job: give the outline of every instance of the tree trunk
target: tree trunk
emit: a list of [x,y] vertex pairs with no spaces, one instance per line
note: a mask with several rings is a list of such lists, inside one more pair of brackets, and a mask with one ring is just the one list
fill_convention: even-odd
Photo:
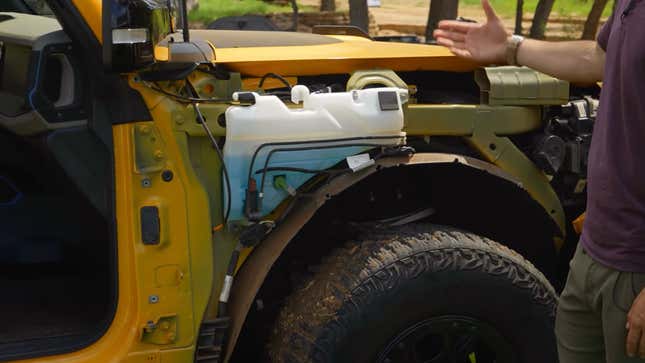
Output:
[[321,0],[320,11],[328,11],[332,12],[336,10],[335,1],[336,0]]
[[295,32],[298,30],[299,18],[299,11],[298,6],[296,0],[291,0],[292,12],[292,25],[291,30]]
[[584,26],[582,37],[583,40],[591,40],[595,39],[600,19],[608,1],[609,0],[594,0],[594,2]]
[[514,33],[520,35],[521,35],[523,31],[522,27],[523,13],[524,4],[524,0],[517,0],[516,14],[515,29]]
[[349,0],[350,14],[350,24],[356,26],[361,29],[367,34],[369,33],[369,19],[367,1],[365,0]]
[[536,8],[530,32],[530,37],[536,39],[544,39],[545,30],[548,19],[554,3],[554,0],[539,0],[538,4]]
[[458,12],[458,0],[431,0],[426,31],[426,42],[434,41],[433,31],[437,28],[439,21],[447,19],[456,19]]

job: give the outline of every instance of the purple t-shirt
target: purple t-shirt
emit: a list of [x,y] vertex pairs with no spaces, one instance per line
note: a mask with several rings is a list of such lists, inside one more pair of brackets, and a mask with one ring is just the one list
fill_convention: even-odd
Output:
[[589,158],[587,212],[582,235],[582,243],[589,254],[602,264],[622,271],[645,273],[645,0],[618,0],[615,13],[601,30],[598,37],[598,43],[606,52],[606,60],[600,105],[593,135]]

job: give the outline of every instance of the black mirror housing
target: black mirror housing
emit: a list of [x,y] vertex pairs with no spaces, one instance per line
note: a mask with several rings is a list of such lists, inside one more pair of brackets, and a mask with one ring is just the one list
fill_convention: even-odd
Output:
[[177,12],[182,11],[171,6],[171,2],[167,0],[103,0],[103,63],[108,71],[127,72],[147,67],[155,62],[155,56],[154,49],[157,44],[175,31],[175,25],[177,18]]

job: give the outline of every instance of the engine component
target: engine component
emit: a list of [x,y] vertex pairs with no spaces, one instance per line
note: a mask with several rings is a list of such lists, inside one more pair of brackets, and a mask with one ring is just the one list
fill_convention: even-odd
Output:
[[553,175],[559,171],[565,160],[567,148],[565,142],[561,137],[547,133],[542,139],[535,151],[534,156],[536,164],[548,174]]
[[574,174],[580,179],[586,179],[587,167],[587,160],[592,137],[593,125],[595,121],[598,107],[598,100],[588,97],[582,99],[573,100],[568,103],[553,110],[551,118],[544,131],[539,137],[533,152],[533,158],[537,165],[549,175],[556,175],[559,171]]

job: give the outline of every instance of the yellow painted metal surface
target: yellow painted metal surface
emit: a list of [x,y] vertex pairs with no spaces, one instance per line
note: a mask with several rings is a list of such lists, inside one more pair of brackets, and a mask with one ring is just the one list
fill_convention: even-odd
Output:
[[573,224],[574,229],[576,233],[581,234],[583,229],[584,222],[586,217],[586,212],[579,216],[572,222]]
[[458,58],[445,48],[433,45],[367,41],[361,38],[345,37],[347,41],[341,43],[301,46],[230,48],[217,49],[217,63],[225,64],[230,70],[239,72],[246,76],[260,77],[268,72],[273,72],[283,75],[293,76],[348,73],[359,70],[380,68],[398,71],[432,70],[453,71],[471,71],[478,67],[477,64]]
[[[163,100],[156,94],[149,91],[142,93],[150,109],[154,122],[142,122],[113,126],[114,148],[119,287],[117,312],[111,326],[98,342],[80,351],[62,355],[45,357],[50,363],[173,362],[191,362],[196,338],[213,286],[213,254],[212,225],[207,193],[191,166],[185,132],[175,132],[170,118],[177,104],[169,99]],[[144,206],[155,206],[159,209],[160,227],[160,245],[144,245],[141,240],[140,208]],[[164,170],[171,170],[174,176],[170,182],[163,181],[160,174]],[[42,357],[28,362],[43,362]],[[140,156],[148,152],[153,158]]]
[[96,36],[100,43],[102,43],[102,0],[71,0],[83,18],[89,26],[94,34]]

